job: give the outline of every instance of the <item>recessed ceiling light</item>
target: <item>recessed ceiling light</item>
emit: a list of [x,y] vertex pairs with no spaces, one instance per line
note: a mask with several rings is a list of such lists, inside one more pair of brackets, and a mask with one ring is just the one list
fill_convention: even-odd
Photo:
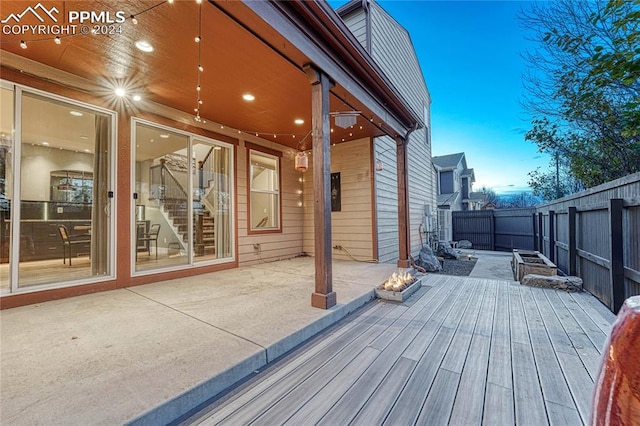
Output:
[[295,119],[294,122],[296,125],[300,125],[304,124],[304,120],[302,119]]
[[139,95],[134,95],[132,99],[137,102],[141,100],[141,96]]
[[164,139],[167,139],[171,136],[168,134],[160,134],[160,137]]
[[153,47],[150,43],[145,40],[140,40],[135,42],[135,46],[140,50],[147,53],[153,52],[154,48]]
[[70,114],[74,116],[79,117],[83,116],[83,113],[76,111],[72,111],[74,110],[70,111]]
[[255,100],[255,96],[251,94],[247,93],[242,96],[245,101],[253,101]]
[[116,88],[115,90],[115,94],[120,97],[121,97],[125,96],[126,92],[125,89],[121,88]]

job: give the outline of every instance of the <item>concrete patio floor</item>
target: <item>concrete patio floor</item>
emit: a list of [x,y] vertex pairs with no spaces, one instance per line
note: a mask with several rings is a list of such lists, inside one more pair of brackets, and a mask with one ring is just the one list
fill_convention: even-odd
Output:
[[311,307],[310,302],[314,286],[314,259],[306,257],[276,262],[26,306],[0,312],[0,425],[68,425],[121,424],[134,421],[144,424],[163,424],[177,417],[298,345],[373,299],[373,288],[398,269],[396,265],[333,261],[333,289],[337,292],[338,305],[328,311]]

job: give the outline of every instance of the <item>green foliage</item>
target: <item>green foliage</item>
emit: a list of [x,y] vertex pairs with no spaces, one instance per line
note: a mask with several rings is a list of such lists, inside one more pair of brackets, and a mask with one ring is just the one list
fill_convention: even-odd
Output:
[[541,50],[527,57],[529,63],[542,77],[528,79],[526,87],[530,97],[529,110],[536,118],[525,139],[537,144],[540,151],[560,157],[568,181],[562,191],[558,191],[558,174],[537,170],[530,173],[532,189],[548,200],[551,193],[570,191],[581,186],[572,184],[578,181],[588,187],[640,171],[640,0],[629,1],[611,0],[605,4],[598,2],[575,2],[562,0],[534,7],[531,14],[522,16],[525,26],[534,32]]

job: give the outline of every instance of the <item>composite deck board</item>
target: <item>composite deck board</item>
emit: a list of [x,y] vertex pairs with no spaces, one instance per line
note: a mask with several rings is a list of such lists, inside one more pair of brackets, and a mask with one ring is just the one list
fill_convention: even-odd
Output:
[[548,423],[542,392],[539,383],[538,371],[530,341],[520,293],[523,289],[513,286],[509,286],[509,303],[511,318],[511,338],[513,382],[515,405],[515,416],[517,424],[525,424],[544,425]]
[[[280,424],[292,412],[291,408],[302,405],[300,409],[283,424],[294,425],[315,424],[334,403],[338,396],[343,394],[347,389],[361,377],[364,372],[373,362],[379,354],[379,350],[369,347],[366,348],[341,371],[340,376],[327,382],[323,377],[316,377],[315,383],[309,382],[309,389],[300,388],[289,394],[267,412],[265,416],[261,417],[258,423],[267,425]],[[316,394],[309,392],[320,388]],[[300,404],[304,401],[304,405]]]
[[[349,401],[349,395],[355,392],[355,396],[361,398],[368,389],[361,386],[365,385],[374,389],[380,383],[397,358],[397,352],[406,347],[418,333],[430,316],[430,312],[423,312],[427,303],[430,302],[437,306],[445,301],[450,289],[439,287],[430,294],[420,298],[418,302],[414,304],[386,330],[394,331],[390,333],[383,333],[363,350],[371,348],[381,351],[371,363],[359,365],[362,367],[360,385],[351,390],[351,385],[357,381],[347,382],[343,373],[338,382],[334,381],[320,391],[321,395],[316,398],[322,402],[318,404],[308,404],[303,407],[288,421],[292,424],[315,424],[326,412],[335,407],[338,400],[343,396],[342,400],[348,401],[349,410],[354,411],[353,401]],[[383,336],[387,341],[380,341]],[[340,391],[335,390],[339,387]]]
[[553,290],[548,290],[545,293],[558,317],[572,344],[585,367],[594,381],[597,376],[601,356],[599,347],[597,349],[570,312],[566,308],[559,297],[558,292]]
[[[241,387],[238,391],[226,396],[220,400],[220,407],[212,407],[215,412],[215,416],[203,420],[203,425],[214,425],[236,411],[240,407],[248,403],[265,391],[274,383],[286,378],[297,368],[302,365],[308,366],[310,360],[320,354],[319,360],[334,353],[336,348],[340,348],[346,345],[367,329],[398,307],[390,304],[376,302],[361,311],[361,315],[352,318],[348,323],[344,322],[312,339],[287,358],[286,362],[277,362],[269,368],[268,379],[259,381],[253,380]],[[327,348],[331,348],[328,353]]]
[[497,288],[495,282],[490,282],[485,285],[481,283],[475,283],[486,288],[480,311],[477,319],[469,349],[469,353],[465,361],[451,416],[450,423],[463,425],[478,424],[482,422],[490,350]]
[[[494,312],[494,320],[491,337],[491,345],[487,378],[487,383],[492,383],[511,390],[512,386],[510,332],[509,299],[506,284],[497,284],[498,290],[496,297]],[[511,406],[513,406],[513,394],[511,391]]]
[[480,285],[474,285],[474,290],[470,301],[456,331],[455,335],[443,360],[441,368],[460,374],[461,374],[467,355],[475,327],[477,323],[486,286]]
[[249,403],[241,403],[241,407],[233,407],[232,412],[219,424],[247,424],[261,415],[283,397],[315,374],[335,376],[339,371],[338,366],[355,356],[354,351],[359,351],[363,344],[367,344],[388,327],[398,315],[398,311],[405,311],[402,306],[398,304],[384,316],[363,331],[357,332],[355,336],[349,333],[343,337],[343,346],[328,347],[319,352],[303,364],[294,369],[284,378],[270,385],[256,398]]
[[331,407],[327,411],[322,420],[323,424],[347,424],[357,413],[392,369],[398,357],[398,352],[403,350],[425,327],[432,317],[438,317],[442,309],[450,309],[450,304],[445,302],[453,290],[452,286],[439,286],[431,291],[432,292],[419,300],[430,302],[412,305],[422,307],[416,316],[420,316],[419,322],[414,318],[405,331],[393,341],[392,346],[387,346],[379,356],[363,375],[362,379],[355,384]]
[[[395,400],[395,395],[400,394],[408,379],[415,369],[417,362],[408,358],[400,357],[371,398],[369,404],[357,411],[357,407],[354,407],[352,414],[344,417],[350,419],[350,422],[334,422],[332,418],[328,417],[318,424],[327,426],[344,425],[348,424],[353,425],[369,426],[373,424],[382,424]],[[348,407],[341,411],[345,414]]]
[[608,329],[606,334],[588,315],[577,301],[568,293],[562,292],[558,292],[558,295],[567,309],[573,316],[576,321],[597,350],[599,354],[601,354],[606,340]]
[[575,300],[596,325],[607,335],[609,334],[612,324],[615,319],[615,315],[603,304],[597,299],[585,292],[580,292],[578,293],[571,293],[571,297]]
[[521,294],[523,303],[533,351],[537,367],[545,404],[549,415],[549,422],[553,425],[563,426],[564,422],[564,413],[560,418],[553,416],[549,408],[550,404],[555,404],[574,409],[575,415],[578,416],[571,393],[565,380],[559,363],[550,340],[545,326],[537,306],[529,288],[523,288]]
[[491,382],[487,382],[484,405],[483,416],[483,420],[482,424],[492,426],[515,425],[514,414],[513,389],[506,388]]
[[594,370],[600,359],[601,343],[605,340],[615,316],[605,311],[592,296],[522,286],[514,282],[429,275],[422,283],[432,289],[422,289],[404,304],[377,301],[315,337],[295,351],[279,360],[190,419],[187,424],[229,424],[410,425],[414,424],[555,425],[580,425],[589,423]]
[[[461,286],[461,294],[457,304],[448,314],[437,332],[433,342],[424,353],[419,362],[414,373],[397,399],[385,422],[387,425],[412,424],[418,418],[422,406],[439,371],[442,362],[447,353],[468,305],[473,298],[479,291],[479,287],[474,287],[470,292]],[[466,281],[463,285],[468,288],[470,281]]]

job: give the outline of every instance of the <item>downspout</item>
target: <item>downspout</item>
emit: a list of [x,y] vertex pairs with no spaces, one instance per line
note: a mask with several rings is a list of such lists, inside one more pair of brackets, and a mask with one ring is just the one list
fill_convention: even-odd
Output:
[[[409,219],[410,217],[409,190],[408,167],[408,146],[410,134],[419,128],[419,123],[415,122],[409,130],[405,134],[401,144],[404,145],[401,152],[404,158],[397,163],[403,165],[402,170],[399,170],[398,177],[403,182],[404,192],[400,200],[404,205],[404,215],[399,217],[399,241],[404,243],[405,247],[399,247],[400,255],[398,262],[398,267],[407,268],[409,267],[411,263],[410,259],[412,258],[411,251]],[[402,227],[402,222],[404,222],[404,226]]]
[[370,7],[369,0],[362,0],[362,8],[365,13],[365,18],[366,44],[365,48],[370,55],[372,54],[371,47],[371,22]]

